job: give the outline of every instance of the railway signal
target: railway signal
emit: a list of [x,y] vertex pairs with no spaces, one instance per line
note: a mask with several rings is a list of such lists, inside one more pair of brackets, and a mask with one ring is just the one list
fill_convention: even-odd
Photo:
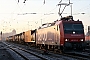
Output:
[[2,36],[2,32],[1,30],[1,34]]
[[2,30],[1,32],[1,41],[2,39]]

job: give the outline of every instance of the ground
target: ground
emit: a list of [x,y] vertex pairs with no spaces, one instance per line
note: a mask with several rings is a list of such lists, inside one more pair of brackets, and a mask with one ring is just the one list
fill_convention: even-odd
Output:
[[8,53],[6,49],[0,49],[0,60],[14,60],[10,54],[9,51]]

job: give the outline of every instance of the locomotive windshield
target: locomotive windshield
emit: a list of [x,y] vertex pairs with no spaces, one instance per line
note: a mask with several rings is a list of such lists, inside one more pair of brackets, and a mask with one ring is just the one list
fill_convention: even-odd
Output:
[[67,34],[73,34],[71,33],[75,32],[75,34],[80,34],[84,33],[84,29],[82,24],[77,24],[65,23],[64,26],[64,32]]

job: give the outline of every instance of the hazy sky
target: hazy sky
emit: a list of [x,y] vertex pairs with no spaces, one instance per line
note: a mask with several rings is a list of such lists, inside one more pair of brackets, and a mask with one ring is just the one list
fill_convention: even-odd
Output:
[[[41,25],[41,23],[53,22],[54,21],[58,19],[60,19],[59,14],[58,16],[59,6],[56,5],[61,1],[59,0],[45,0],[45,4],[44,5],[44,0],[26,0],[25,4],[24,2],[23,4],[24,0],[19,0],[19,2],[18,4],[18,0],[0,0],[0,31],[6,32],[10,32],[14,29],[17,30],[17,33],[25,31],[31,29],[33,29]],[[72,4],[72,8],[74,19],[74,20],[78,20],[78,19],[82,21],[83,21],[85,28],[85,32],[87,31],[86,28],[86,26],[90,25],[89,18],[90,20],[90,0],[71,0],[71,3],[74,3]],[[66,16],[70,15],[71,10],[69,5],[68,7],[66,7],[64,12],[62,13],[68,13],[66,14],[62,14],[62,16]],[[68,3],[69,0],[63,0],[62,3]],[[63,5],[61,9],[61,10],[63,9]],[[32,14],[32,13],[36,13],[37,14]],[[85,13],[86,14],[81,14],[81,13]],[[50,13],[55,13],[53,14]]]

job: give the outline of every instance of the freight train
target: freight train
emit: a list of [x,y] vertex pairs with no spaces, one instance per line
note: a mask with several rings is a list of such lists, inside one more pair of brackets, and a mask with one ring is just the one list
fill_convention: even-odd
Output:
[[49,49],[57,49],[63,51],[69,50],[76,49],[82,50],[85,49],[85,40],[84,29],[82,21],[76,20],[78,21],[73,20],[73,16],[66,16],[68,17],[63,17],[59,20],[55,21],[51,23],[48,23],[42,24],[42,26],[37,29],[33,30],[28,30],[30,31],[23,32],[19,34],[15,34],[17,35],[6,37],[8,38],[5,40],[10,41],[16,42],[23,43],[35,44],[35,46],[37,46],[41,48],[43,47]]

